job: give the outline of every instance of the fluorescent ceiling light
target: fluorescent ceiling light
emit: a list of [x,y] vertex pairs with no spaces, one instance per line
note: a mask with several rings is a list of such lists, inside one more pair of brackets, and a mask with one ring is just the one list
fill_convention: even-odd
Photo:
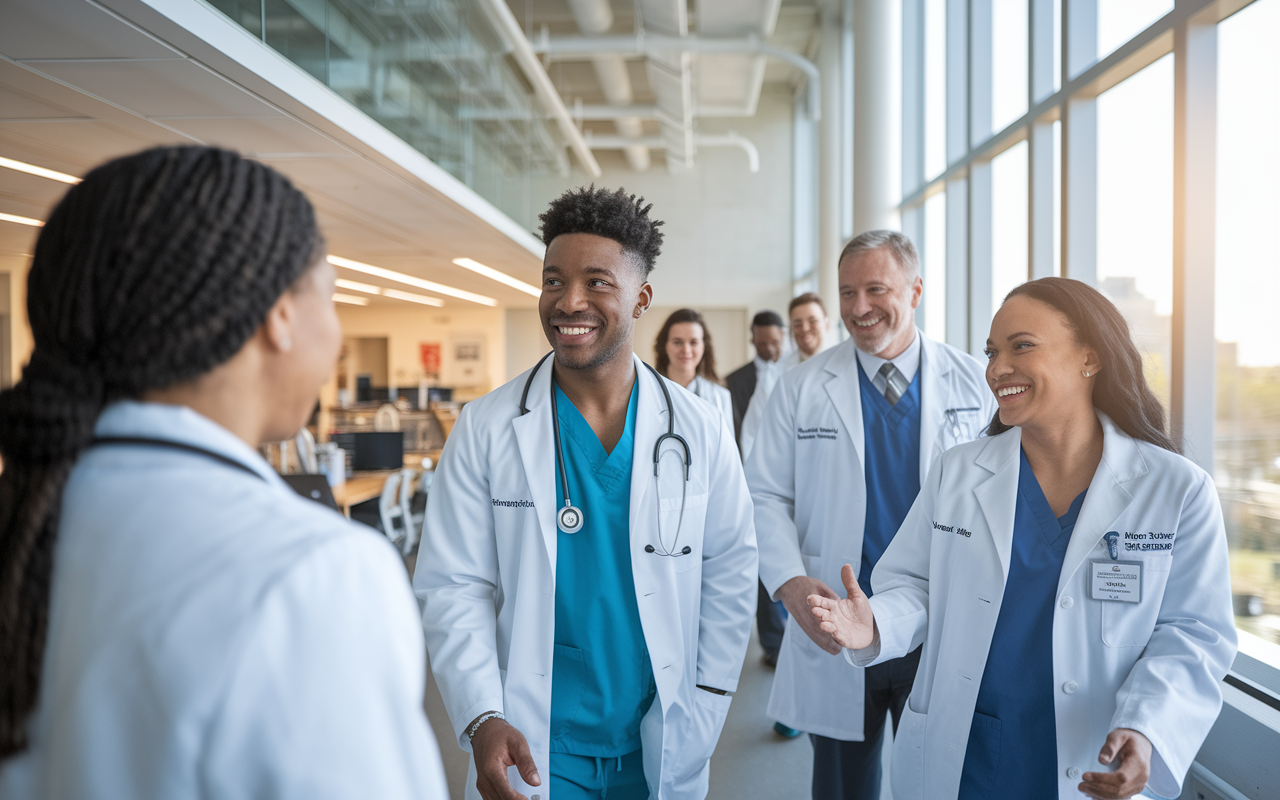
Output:
[[444,307],[444,301],[438,298],[387,288],[380,287],[375,285],[342,279],[337,279],[335,283],[337,287],[416,303],[437,307]]
[[541,293],[538,288],[469,258],[453,258],[452,263],[470,270],[535,297],[539,297]]
[[443,306],[444,302],[440,299],[414,293],[406,292],[394,289],[382,289],[381,294],[387,297],[430,306],[439,307]]
[[382,294],[382,288],[374,285],[343,279],[336,279],[335,284],[340,288],[362,292],[369,294],[378,295]]
[[25,225],[36,227],[43,227],[44,222],[40,220],[11,214],[0,213],[0,221],[5,221]]
[[81,182],[80,178],[64,173],[40,167],[8,158],[0,157],[0,166],[9,169],[69,184],[77,184]]
[[333,293],[332,298],[333,302],[362,306],[367,306],[371,301],[367,298],[339,293]]
[[497,301],[492,298],[414,277],[406,274],[329,254],[328,261],[337,266],[394,281],[437,293],[492,307],[497,305]]

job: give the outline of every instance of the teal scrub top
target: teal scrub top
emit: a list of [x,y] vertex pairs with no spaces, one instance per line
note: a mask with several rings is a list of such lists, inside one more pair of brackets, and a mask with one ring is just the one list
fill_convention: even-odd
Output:
[[[611,452],[606,452],[595,433],[567,396],[556,386],[560,432],[571,500],[584,514],[584,526],[574,535],[557,530],[557,549],[550,752],[615,759],[641,748],[640,722],[657,694],[639,615],[630,556],[630,490],[639,375],[629,401],[625,431]],[[557,509],[564,505],[564,489],[557,469]]]

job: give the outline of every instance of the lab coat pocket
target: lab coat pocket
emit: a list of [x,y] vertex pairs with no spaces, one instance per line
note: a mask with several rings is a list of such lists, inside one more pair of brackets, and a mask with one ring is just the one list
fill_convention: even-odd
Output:
[[586,686],[586,673],[584,657],[580,649],[568,645],[554,644],[554,650],[552,680],[552,697],[554,729],[550,731],[552,741],[567,735],[581,706]]
[[893,745],[890,774],[892,796],[897,800],[924,800],[924,780],[925,760],[924,751],[927,715],[918,713],[910,708],[910,699],[903,709],[898,730]]
[[690,553],[673,558],[675,572],[680,573],[686,572],[701,564],[702,542],[709,493],[686,496],[683,500],[678,496],[660,500],[658,517],[659,527],[654,533],[652,544],[660,552],[680,553],[685,546],[691,547]]
[[1136,603],[1100,600],[1093,601],[1102,603],[1102,637],[1105,645],[1112,647],[1145,647],[1149,641],[1158,618],[1163,595],[1168,579],[1171,559],[1167,555],[1143,560],[1141,599]]
[[725,695],[719,695],[695,688],[689,729],[686,733],[682,755],[679,765],[672,775],[672,783],[679,796],[702,796],[706,793],[707,787],[709,760],[714,751],[725,722],[732,697]]

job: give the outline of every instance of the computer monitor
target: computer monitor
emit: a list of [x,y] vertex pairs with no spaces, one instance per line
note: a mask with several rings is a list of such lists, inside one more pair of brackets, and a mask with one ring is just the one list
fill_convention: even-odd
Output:
[[357,432],[353,434],[354,444],[352,459],[352,469],[356,471],[369,470],[382,470],[399,469],[403,467],[404,447],[404,433],[397,431],[391,432]]

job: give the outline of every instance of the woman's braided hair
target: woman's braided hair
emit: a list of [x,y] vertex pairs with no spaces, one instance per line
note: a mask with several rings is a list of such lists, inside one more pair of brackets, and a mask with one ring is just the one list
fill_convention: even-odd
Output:
[[59,202],[39,236],[28,279],[28,312],[35,348],[18,384],[0,395],[0,576],[0,759],[26,749],[28,719],[37,704],[47,626],[56,532],[63,488],[78,454],[90,444],[96,420],[107,403],[192,380],[232,358],[261,326],[274,303],[311,265],[323,246],[309,200],[277,171],[229,151],[204,147],[161,147],[111,161],[93,170]]

